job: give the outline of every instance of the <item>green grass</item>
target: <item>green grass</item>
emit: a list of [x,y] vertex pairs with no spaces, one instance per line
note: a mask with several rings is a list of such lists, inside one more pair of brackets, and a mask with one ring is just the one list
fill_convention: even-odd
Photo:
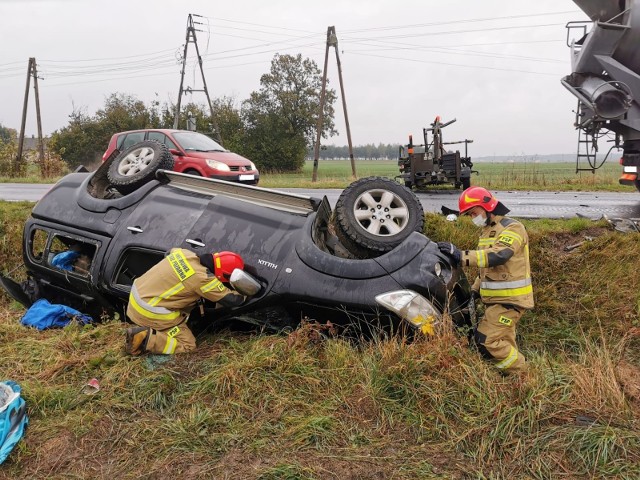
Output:
[[[634,192],[635,188],[621,185],[617,181],[621,174],[621,167],[613,161],[609,161],[594,174],[590,172],[575,172],[575,163],[534,163],[530,162],[510,163],[476,163],[474,167],[480,173],[472,175],[472,185],[479,185],[496,190],[546,190],[569,191],[607,191]],[[349,160],[320,160],[317,172],[317,181],[312,183],[313,161],[306,161],[302,171],[298,173],[281,174],[261,173],[260,187],[272,188],[344,188],[353,180],[351,164]],[[355,164],[357,177],[379,176],[394,178],[399,174],[396,160],[356,160]],[[0,183],[53,183],[60,178],[43,178],[36,173],[23,178],[0,177]],[[428,186],[426,189],[441,188],[454,188],[449,185]]]
[[[611,160],[594,174],[587,172],[575,173],[575,165],[571,163],[475,163],[474,168],[480,173],[472,175],[472,185],[479,185],[496,190],[547,190],[570,191],[609,191],[634,192],[635,188],[619,185],[618,180],[621,174],[621,167]],[[274,188],[298,187],[303,188],[345,188],[353,179],[350,161],[345,160],[320,160],[317,173],[317,181],[312,183],[313,161],[306,161],[302,172],[295,174],[272,174],[266,173],[261,175],[260,186]],[[366,161],[356,160],[356,172],[358,177],[379,176],[394,178],[399,174],[396,160]],[[425,188],[453,188],[453,186],[444,185]]]
[[[93,326],[38,332],[18,325],[24,309],[5,299],[0,302],[0,372],[22,386],[31,422],[25,436],[0,468],[0,478],[245,478],[249,479],[472,478],[608,478],[635,479],[640,477],[640,287],[637,264],[640,253],[638,235],[613,232],[603,222],[576,219],[525,221],[530,237],[536,308],[525,314],[519,327],[520,345],[530,364],[530,379],[502,378],[445,325],[432,337],[410,342],[400,336],[356,343],[339,338],[319,338],[312,322],[287,335],[216,332],[200,335],[195,353],[170,357],[130,358],[123,353],[124,325],[115,319]],[[20,263],[21,228],[32,204],[0,203],[3,230],[0,258],[5,271]],[[448,239],[465,248],[474,246],[477,232],[469,222],[452,223],[428,213],[425,232],[434,239]],[[95,376],[102,387],[95,395],[81,394],[82,385]],[[569,253],[563,247],[584,239],[585,235],[597,237]]]

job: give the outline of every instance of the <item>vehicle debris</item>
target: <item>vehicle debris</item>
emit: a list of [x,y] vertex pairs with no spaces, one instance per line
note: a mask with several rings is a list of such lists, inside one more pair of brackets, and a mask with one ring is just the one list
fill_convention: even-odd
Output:
[[587,242],[589,242],[593,241],[593,237],[588,236],[584,236],[585,240],[572,245],[569,245],[564,247],[564,251],[569,252],[574,250],[578,248]]

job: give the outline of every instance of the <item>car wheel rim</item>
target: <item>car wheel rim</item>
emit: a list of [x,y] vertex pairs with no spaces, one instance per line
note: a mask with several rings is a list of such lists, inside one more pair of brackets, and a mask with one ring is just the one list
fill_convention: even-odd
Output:
[[397,195],[387,190],[381,189],[374,189],[365,192],[358,196],[354,204],[353,210],[354,216],[359,226],[369,233],[378,236],[390,236],[398,234],[407,227],[409,219],[409,209],[404,201]]
[[123,176],[133,176],[146,169],[153,160],[154,158],[154,150],[147,147],[142,147],[131,152],[122,159],[118,167],[118,173]]

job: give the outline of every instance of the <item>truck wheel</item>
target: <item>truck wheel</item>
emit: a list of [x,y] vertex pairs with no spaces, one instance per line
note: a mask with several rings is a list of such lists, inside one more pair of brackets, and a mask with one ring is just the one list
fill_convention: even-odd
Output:
[[465,190],[471,187],[471,179],[469,178],[463,178],[461,179],[462,185],[462,189]]
[[424,221],[424,212],[419,200],[413,192],[394,181],[380,177],[367,177],[354,182],[344,189],[336,204],[334,220],[336,233],[341,243],[358,258],[370,258],[392,250],[414,231],[422,232]]
[[174,159],[167,146],[156,141],[148,141],[150,140],[137,143],[121,153],[111,164],[107,172],[107,176],[110,183],[119,191],[123,194],[130,193],[154,178],[155,174],[158,169],[172,169],[174,165]]

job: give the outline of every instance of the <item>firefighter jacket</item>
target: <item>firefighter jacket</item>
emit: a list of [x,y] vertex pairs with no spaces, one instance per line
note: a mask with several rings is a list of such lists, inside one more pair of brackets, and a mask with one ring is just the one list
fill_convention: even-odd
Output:
[[204,298],[213,302],[218,302],[229,295],[233,295],[244,298],[236,292],[229,289],[202,264],[195,253],[185,249],[175,248],[165,258],[140,277],[134,280],[130,295],[127,314],[133,321],[140,320],[150,320],[166,322],[168,327],[182,323],[200,298]]
[[492,216],[488,225],[484,227],[481,233],[477,250],[466,251],[462,252],[462,265],[479,267],[479,276],[473,288],[480,293],[483,303],[488,304],[509,304],[526,309],[533,308],[534,304],[529,258],[529,247],[528,236],[524,227],[521,223],[513,219],[501,216]]

